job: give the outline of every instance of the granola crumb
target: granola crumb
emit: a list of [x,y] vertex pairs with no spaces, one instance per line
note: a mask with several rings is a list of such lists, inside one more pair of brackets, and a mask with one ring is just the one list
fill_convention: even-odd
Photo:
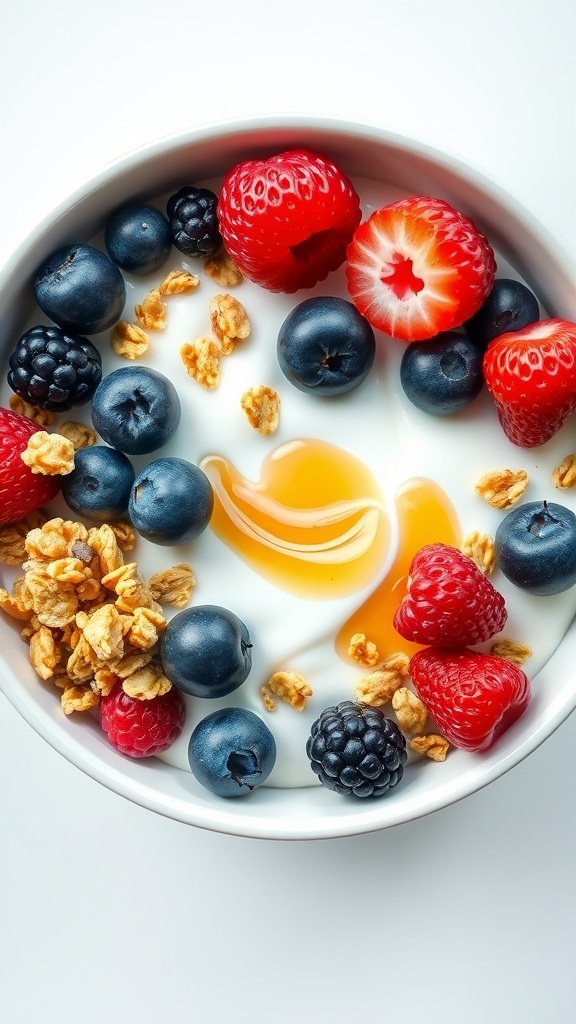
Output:
[[560,464],[553,470],[552,477],[554,485],[557,489],[569,489],[576,486],[576,452],[566,456]]
[[194,292],[198,287],[200,283],[200,277],[184,269],[178,269],[169,272],[165,277],[159,287],[159,292],[161,296],[168,296],[178,294],[188,294]]
[[210,303],[210,319],[212,330],[220,345],[222,355],[229,355],[239,341],[247,339],[251,332],[251,324],[245,309],[237,299],[227,294],[220,294],[213,297]]
[[[149,348],[150,340],[149,336],[141,325],[122,320],[117,323],[111,336],[111,345],[114,352],[119,356],[130,360],[134,360],[142,357]],[[143,307],[135,307],[140,310]]]
[[421,733],[425,726],[428,717],[426,709],[423,703],[418,696],[406,687],[401,687],[392,695],[392,707],[395,711],[397,720],[399,725],[402,730],[410,733]]
[[96,432],[90,427],[83,423],[72,421],[65,421],[59,428],[59,433],[71,442],[75,451],[96,445]]
[[462,544],[462,552],[474,561],[476,565],[485,576],[491,575],[495,567],[495,552],[494,539],[489,535],[478,531],[474,531],[467,535]]
[[382,707],[390,702],[394,694],[403,684],[404,680],[408,677],[410,659],[404,652],[398,652],[387,657],[379,668],[362,679],[358,684],[355,691],[356,699],[360,702],[375,707]]
[[64,714],[69,715],[75,712],[86,712],[99,705],[99,696],[89,687],[85,687],[74,685],[69,685],[63,691],[61,697],[61,706]]
[[204,262],[204,272],[221,287],[233,287],[239,285],[243,280],[243,274],[225,250],[222,251]]
[[208,390],[216,388],[219,382],[219,359],[220,351],[216,342],[212,338],[202,337],[191,343],[185,343],[180,350],[180,354],[188,375],[194,379],[203,387]]
[[450,747],[448,740],[440,735],[436,734],[429,734],[413,737],[409,742],[410,749],[416,753],[424,755],[432,760],[439,762],[445,761],[447,753]]
[[41,527],[46,521],[47,517],[43,512],[37,511],[30,513],[20,521],[6,525],[0,526],[0,562],[7,565],[21,565],[27,558],[25,544],[26,536],[30,530]]
[[366,635],[362,633],[357,633],[352,636],[348,647],[348,655],[360,664],[370,667],[377,665],[380,659],[380,655],[375,644],[367,640]]
[[37,675],[44,680],[50,679],[54,675],[54,671],[60,660],[60,654],[52,632],[47,626],[41,626],[40,629],[33,634],[30,640],[30,649],[29,653],[30,661]]
[[276,391],[266,385],[259,385],[251,388],[244,393],[241,398],[241,406],[246,415],[251,427],[264,436],[270,435],[277,430],[279,421],[280,397]]
[[529,482],[529,477],[527,472],[523,470],[514,471],[509,469],[491,471],[483,475],[475,485],[475,492],[492,507],[501,510],[510,508],[518,501],[523,494]]
[[57,433],[48,433],[44,431],[38,431],[30,436],[26,449],[20,455],[21,459],[31,470],[33,474],[52,475],[68,475],[74,470],[74,446],[69,439]]
[[532,656],[533,652],[532,648],[527,644],[508,639],[503,639],[496,641],[491,647],[490,654],[501,657],[520,667]]
[[123,521],[117,521],[109,524],[114,533],[119,547],[123,553],[127,553],[131,551],[136,547],[137,535],[135,530],[130,523]]
[[167,305],[162,299],[159,289],[153,289],[147,294],[142,303],[135,306],[135,315],[139,325],[146,330],[164,330],[167,323]]
[[151,700],[170,691],[172,684],[165,675],[160,665],[151,663],[134,672],[122,681],[122,687],[127,695],[139,700]]
[[191,593],[196,583],[196,579],[191,566],[185,563],[180,563],[168,569],[160,571],[152,575],[148,581],[148,586],[154,599],[162,604],[183,608],[189,604]]
[[40,426],[45,427],[51,426],[55,420],[55,414],[48,410],[42,409],[33,405],[14,393],[10,398],[9,402],[11,410],[32,420]]
[[313,691],[303,676],[296,672],[278,671],[272,675],[268,682],[261,687],[260,692],[263,704],[267,711],[272,712],[277,708],[277,697],[299,711],[304,710],[308,697],[313,696]]

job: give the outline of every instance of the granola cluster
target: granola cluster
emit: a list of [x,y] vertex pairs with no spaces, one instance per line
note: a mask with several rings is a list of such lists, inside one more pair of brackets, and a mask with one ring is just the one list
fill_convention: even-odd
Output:
[[521,470],[515,471],[508,469],[487,472],[479,479],[475,486],[476,493],[493,508],[504,510],[511,508],[522,496],[529,482],[528,472]]
[[493,538],[489,535],[478,531],[474,531],[467,535],[462,544],[462,552],[474,561],[476,565],[485,576],[491,575],[495,567],[495,547]]
[[136,562],[125,562],[123,551],[134,547],[134,532],[128,524],[102,525],[88,529],[80,523],[56,518],[46,521],[42,513],[34,513],[21,522],[2,529],[0,536],[0,558],[9,564],[23,564],[24,575],[15,581],[11,594],[0,588],[0,609],[24,624],[20,636],[29,643],[31,663],[41,680],[51,680],[61,692],[61,707],[67,713],[90,710],[119,683],[128,695],[146,701],[167,692],[172,687],[158,660],[158,642],[167,624],[160,604],[186,605],[195,579],[190,566],[180,565],[156,574],[147,583],[140,576]]
[[53,475],[68,475],[74,470],[74,446],[71,440],[58,433],[49,433],[43,430],[39,430],[32,434],[28,441],[26,448],[21,454],[21,459],[31,470],[32,474]]
[[270,435],[277,430],[279,421],[280,397],[276,391],[266,385],[261,385],[250,388],[241,396],[241,406],[251,427],[264,436]]
[[267,711],[274,712],[277,707],[277,699],[284,701],[300,712],[305,708],[308,697],[313,696],[313,690],[303,676],[296,672],[278,671],[272,675],[268,682],[261,687],[260,692],[263,704]]
[[248,338],[251,332],[251,323],[244,307],[239,301],[229,294],[220,294],[212,298],[209,312],[211,329],[214,337],[204,336],[193,342],[187,342],[180,348],[180,354],[188,375],[194,379],[203,387],[210,390],[218,386],[220,374],[220,358],[231,354],[238,343]]

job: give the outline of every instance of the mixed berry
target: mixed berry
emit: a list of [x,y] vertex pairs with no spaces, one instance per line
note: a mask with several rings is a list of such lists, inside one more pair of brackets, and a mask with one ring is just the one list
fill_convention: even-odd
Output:
[[[170,591],[176,608],[186,605],[193,584],[185,566],[175,566],[172,577],[143,585],[132,562],[106,566],[104,552],[114,535],[108,524],[127,516],[129,530],[158,545],[174,546],[196,541],[209,525],[215,508],[212,483],[199,465],[162,454],[134,465],[130,458],[160,452],[180,427],[181,401],[174,383],[155,369],[134,364],[102,376],[98,345],[84,337],[115,327],[113,350],[129,359],[141,358],[148,344],[145,328],[161,329],[166,317],[166,296],[195,291],[199,280],[187,270],[172,272],[139,309],[139,326],[121,321],[127,292],[122,272],[151,275],[165,265],[173,248],[194,259],[213,259],[226,248],[222,268],[237,283],[243,274],[266,290],[291,294],[312,287],[344,264],[350,300],[326,294],[296,302],[277,333],[277,360],[288,383],[311,397],[347,396],[371,375],[378,347],[406,342],[398,379],[406,398],[425,415],[456,418],[487,387],[507,439],[521,448],[542,445],[558,431],[576,406],[576,324],[558,318],[541,321],[538,300],[524,284],[496,276],[496,262],[490,243],[469,218],[438,197],[413,196],[381,207],[363,221],[359,198],[351,182],[330,159],[302,148],[239,164],[226,175],[219,195],[206,188],[183,186],[168,199],[167,216],[136,200],[113,210],[104,229],[107,254],[87,244],[74,244],[51,255],[37,270],[33,289],[40,308],[53,323],[32,327],[16,343],[9,361],[8,384],[27,410],[59,413],[90,401],[93,427],[104,443],[74,451],[72,471],[61,475],[26,455],[40,424],[24,415],[0,408],[0,524],[19,524],[61,492],[69,509],[104,532],[54,518],[55,530],[70,528],[68,570],[85,593],[75,616],[54,626],[71,657],[96,611],[114,638],[117,659],[101,669],[90,701],[81,689],[68,697],[87,710],[99,702],[101,726],[112,744],[127,757],[146,757],[165,751],[183,732],[186,694],[199,701],[226,697],[243,685],[252,670],[252,639],[239,614],[223,606],[194,605],[165,622],[156,599]],[[560,504],[544,501],[519,505],[503,518],[492,546],[478,534],[468,553],[438,542],[414,551],[404,598],[399,595],[393,626],[408,643],[428,645],[411,656],[389,654],[380,665],[365,658],[374,646],[362,633],[352,650],[376,671],[364,681],[363,698],[321,710],[305,746],[312,769],[326,789],[360,798],[381,797],[401,781],[409,747],[441,761],[449,744],[476,752],[487,749],[524,711],[530,698],[530,682],[504,643],[488,652],[469,649],[492,640],[503,630],[508,614],[504,598],[486,577],[495,564],[518,589],[545,597],[576,585],[576,515]],[[190,735],[189,767],[201,785],[230,798],[249,794],[268,779],[276,759],[275,736],[256,713],[227,706],[205,716]],[[181,353],[190,373],[209,390],[219,383],[219,359],[248,337],[251,328],[241,304],[222,294],[214,299],[210,322],[217,340],[201,339]],[[280,398],[262,385],[241,397],[250,422],[265,435],[277,427]],[[281,698],[301,710],[313,691],[297,672],[278,671],[264,688],[271,710]],[[93,604],[88,580],[97,555],[100,559],[94,594],[103,585],[128,604]],[[41,678],[61,670],[46,633]],[[52,628],[34,605],[39,631]],[[62,426],[61,446],[74,449]],[[424,734],[427,720],[441,732]],[[5,611],[18,606],[7,594]],[[497,505],[507,509],[520,494]],[[381,710],[389,702],[395,721]]]

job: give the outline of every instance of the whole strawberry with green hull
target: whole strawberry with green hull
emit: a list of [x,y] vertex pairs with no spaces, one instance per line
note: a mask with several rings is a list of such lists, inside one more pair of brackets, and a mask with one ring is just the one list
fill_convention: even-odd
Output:
[[576,406],[576,324],[559,318],[554,318],[536,323],[519,331],[503,334],[489,344],[483,359],[483,370],[487,387],[494,400],[503,430],[511,442],[522,447],[534,447],[544,444],[561,428]]
[[496,270],[494,254],[487,240],[470,218],[459,212],[444,200],[427,196],[415,196],[392,203],[376,211],[356,229],[347,252],[346,274],[349,292],[360,313],[374,326],[392,337],[411,342],[427,339],[459,326],[481,307],[491,290]]
[[440,649],[431,647],[419,652],[410,660],[410,675],[421,699],[440,730],[454,746],[471,751],[484,751],[523,714],[530,700],[530,683],[524,672],[510,661],[500,657],[482,654],[468,650]]
[[0,408],[0,524],[15,522],[54,498],[60,488],[60,477],[32,473],[31,469],[22,461],[21,454],[25,451],[30,437],[40,429],[32,420],[4,408]]

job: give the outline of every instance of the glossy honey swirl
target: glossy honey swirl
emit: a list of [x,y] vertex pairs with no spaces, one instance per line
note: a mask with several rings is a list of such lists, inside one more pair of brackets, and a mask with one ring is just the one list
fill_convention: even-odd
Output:
[[224,456],[207,456],[200,465],[213,485],[215,504],[211,525],[216,534],[261,575],[287,590],[311,598],[338,598],[364,589],[378,574],[388,551],[390,529],[379,486],[373,474],[363,462],[345,450],[320,440],[300,439],[283,445],[270,454],[263,463],[260,481],[247,480]]

